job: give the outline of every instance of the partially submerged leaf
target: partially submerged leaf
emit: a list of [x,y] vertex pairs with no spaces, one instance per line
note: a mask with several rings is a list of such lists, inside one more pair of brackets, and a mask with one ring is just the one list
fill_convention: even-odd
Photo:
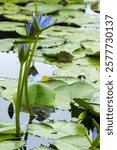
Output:
[[73,57],[70,53],[63,51],[62,51],[58,53],[57,56],[57,61],[60,62],[72,62],[73,58]]

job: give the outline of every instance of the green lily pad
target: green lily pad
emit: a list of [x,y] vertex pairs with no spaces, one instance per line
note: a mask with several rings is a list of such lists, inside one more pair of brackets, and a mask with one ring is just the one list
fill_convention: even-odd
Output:
[[63,16],[63,20],[66,22],[67,22],[78,25],[78,26],[85,27],[94,27],[92,28],[96,27],[94,28],[99,28],[100,23],[99,24],[100,19],[99,21],[99,17],[95,16],[92,16],[84,13],[80,11],[72,10],[74,9],[68,10],[67,9],[65,10],[66,9],[62,10],[58,13],[62,16]]
[[52,37],[51,35],[48,39],[48,37],[43,39],[40,39],[37,44],[37,47],[41,47],[48,48],[50,47],[52,50],[53,47],[57,47],[63,45],[65,41],[65,39],[60,37]]
[[11,11],[17,13],[19,10],[20,12],[20,6],[17,5],[13,3],[6,3],[8,2],[4,3],[3,7],[2,5],[3,9]]
[[[0,42],[0,51],[4,51],[2,52],[8,51],[12,48],[14,39],[1,39]],[[6,43],[7,43],[7,44],[6,45]]]
[[72,43],[67,43],[58,47],[56,47],[52,49],[53,48],[48,48],[44,53],[46,56],[51,57],[57,57],[57,54],[61,52],[61,51],[65,51],[66,52],[71,53],[77,49],[79,49],[81,47],[80,44],[81,43],[76,43],[70,42]]
[[[0,121],[0,144],[1,142],[2,141],[14,139],[14,140],[17,139],[15,140],[19,139],[16,137],[16,133],[15,124],[13,123],[8,122],[4,122]],[[23,135],[23,132],[20,133]],[[0,148],[1,150],[1,146]]]
[[88,41],[86,40],[93,41],[98,41],[99,43],[100,38],[100,34],[99,30],[86,29],[88,28],[84,29],[77,28],[62,26],[52,26],[52,27],[44,31],[41,35],[41,37],[46,38],[44,37],[53,36],[51,37],[55,36],[63,38],[63,37],[67,39],[65,40],[69,40],[67,41],[71,43],[69,44],[74,43],[79,43],[79,45],[81,41]]
[[70,98],[69,86],[68,85],[66,86],[61,86],[55,89],[56,94],[55,97],[55,107],[57,108],[64,109],[68,109],[68,111],[71,107],[70,104],[72,101],[71,96]]
[[5,78],[0,78],[0,88],[1,86],[0,91],[0,96],[7,99],[12,100],[13,100],[14,93],[16,93],[17,81],[17,80]]
[[76,123],[75,122],[71,122],[67,123],[66,121],[57,121],[59,122],[55,122],[41,123],[29,124],[28,127],[28,132],[32,134],[40,136],[45,138],[58,139],[58,138],[70,135],[84,135],[84,131],[86,130],[84,126]]
[[55,71],[54,75],[57,76],[65,76],[74,77],[76,78],[80,75],[84,75],[86,78],[86,80],[92,82],[99,81],[100,73],[99,74],[99,69],[95,68],[95,67],[90,65],[90,66],[79,65],[75,65],[71,64],[71,65],[64,67],[61,68],[56,70]]
[[92,98],[95,91],[95,89],[91,86],[88,84],[81,82],[78,82],[74,83],[70,85],[59,86],[59,87],[55,89],[56,94],[55,97],[55,106],[56,108],[69,109],[71,108],[70,103],[74,102],[73,101],[72,99],[74,98],[78,98],[87,99],[87,100]]
[[[32,106],[41,106],[50,107],[54,107],[55,99],[55,93],[53,89],[47,85],[43,83],[33,83],[35,84],[31,84],[28,89],[29,93],[30,103]],[[26,106],[26,100],[24,94],[23,97],[22,104]]]
[[0,25],[0,31],[5,31],[3,32],[12,31],[10,32],[15,31],[20,35],[26,35],[26,31],[24,27],[26,25],[24,23],[12,22],[1,22]]
[[91,86],[88,84],[82,82],[79,82],[71,84],[70,89],[70,94],[71,98],[80,98],[84,99],[87,98],[85,99],[90,100],[92,97],[95,91],[95,89]]
[[[43,14],[52,13],[58,11],[61,7],[62,9],[62,6],[58,4],[46,4],[39,2],[41,3],[38,3],[37,7],[37,11],[38,9],[40,13],[41,11]],[[26,7],[22,8],[23,11],[24,9],[26,14],[31,14],[34,10],[34,3],[30,3],[26,5]]]
[[[31,16],[28,16],[24,14],[5,14],[4,17],[5,17],[12,20],[17,21],[27,21],[31,20]],[[21,33],[20,32],[20,34],[21,34]]]
[[60,86],[66,85],[68,84],[63,81],[58,79],[59,80],[53,79],[51,80],[44,82],[46,81],[41,82],[50,86],[50,87],[54,89]]
[[[76,82],[80,82],[81,80],[77,78],[71,77],[67,76],[69,77],[61,76],[56,76],[52,78],[56,80],[56,81],[59,80],[64,82],[68,84],[71,84]],[[62,86],[62,85],[61,84],[61,86]]]
[[16,149],[21,147],[26,143],[23,141],[12,141],[10,140],[8,141],[9,140],[0,142],[0,149],[3,150],[11,150]]
[[53,144],[59,149],[62,150],[66,150],[66,146],[67,148],[67,150],[72,150],[70,149],[77,150],[88,150],[90,148],[90,144],[88,140],[85,136],[73,135],[72,137],[71,135],[69,136],[63,137],[56,140],[55,140]]
[[[66,5],[63,9],[67,9],[70,10],[68,9],[75,10],[85,9],[85,4],[81,3],[83,4],[70,4]],[[78,2],[78,1],[77,0],[77,2]]]
[[[72,150],[70,149],[77,150],[86,150],[90,149],[91,146],[87,138],[85,137],[87,136],[83,136],[75,135],[73,136],[69,136],[60,138],[55,140],[53,144],[59,149],[62,150],[66,150],[66,146],[67,148],[67,150]],[[95,150],[99,150],[101,149],[97,147],[96,149],[95,147]]]
[[[85,41],[80,43],[82,44],[81,45],[86,49],[90,49],[92,51],[87,55],[92,55],[99,56],[100,52],[100,47],[99,42]],[[99,55],[96,55],[97,54]]]

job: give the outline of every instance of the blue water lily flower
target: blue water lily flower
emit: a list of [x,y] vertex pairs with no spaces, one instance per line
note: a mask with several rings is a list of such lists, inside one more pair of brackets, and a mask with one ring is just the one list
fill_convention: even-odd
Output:
[[48,15],[42,16],[42,14],[41,12],[37,18],[33,13],[33,20],[34,28],[35,28],[37,32],[39,32],[46,29],[47,28],[51,26],[58,21],[56,20],[58,19],[53,20],[51,16],[46,16]]
[[94,127],[92,132],[90,129],[90,138],[93,142],[95,140],[98,134],[97,128],[95,127]]
[[40,15],[38,17],[38,24],[40,28],[47,28],[47,27],[52,25],[57,22],[57,19],[54,20],[53,21],[51,16],[44,15],[46,16],[42,17],[42,13],[40,13]]

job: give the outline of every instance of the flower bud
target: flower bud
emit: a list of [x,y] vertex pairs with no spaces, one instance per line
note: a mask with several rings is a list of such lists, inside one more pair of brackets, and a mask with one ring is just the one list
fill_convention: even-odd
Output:
[[22,63],[23,64],[26,60],[28,56],[29,51],[27,45],[23,44],[20,44],[18,55],[20,63]]

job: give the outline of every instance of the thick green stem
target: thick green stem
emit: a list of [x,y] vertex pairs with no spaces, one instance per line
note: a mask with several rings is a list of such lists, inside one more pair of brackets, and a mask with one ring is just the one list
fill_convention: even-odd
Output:
[[30,118],[34,117],[33,116],[32,109],[31,109],[29,97],[28,92],[28,71],[29,73],[28,66],[28,60],[27,58],[26,66],[25,70],[26,68],[25,77],[25,84],[24,82],[25,90],[25,96],[26,100],[27,108],[30,114]]
[[30,68],[30,67],[34,53],[38,39],[38,34],[34,43],[33,48],[31,52],[30,57],[28,57],[25,68],[26,71],[25,76],[25,95],[27,107],[30,114],[30,118],[34,117],[33,116],[32,111],[30,104],[30,102],[28,92],[28,76]]
[[[24,71],[24,75],[23,72],[23,67],[24,63],[20,63],[20,69],[18,83],[17,93],[16,102],[16,132],[19,137],[20,135],[20,114],[22,99],[23,90],[25,78],[25,69]],[[31,41],[29,44],[29,50],[30,52]]]
[[20,69],[18,83],[17,95],[16,100],[16,132],[19,137],[20,133],[20,121],[18,120],[20,120],[19,116],[20,112],[20,94],[21,88],[22,78],[23,68],[23,64],[20,64]]
[[27,106],[28,110],[30,114],[30,118],[32,118],[33,114],[32,115],[32,110],[30,105],[28,93],[28,76],[30,68],[31,63],[34,53],[38,39],[38,34],[37,36],[34,43],[33,48],[31,52],[31,55],[30,53],[30,49],[31,43],[30,41],[29,48],[29,55],[25,64],[24,73],[23,72],[23,65],[21,62],[20,66],[20,70],[18,82],[17,96],[16,99],[16,132],[19,137],[20,135],[20,113],[22,100],[22,96],[24,87],[25,85],[25,94]]

